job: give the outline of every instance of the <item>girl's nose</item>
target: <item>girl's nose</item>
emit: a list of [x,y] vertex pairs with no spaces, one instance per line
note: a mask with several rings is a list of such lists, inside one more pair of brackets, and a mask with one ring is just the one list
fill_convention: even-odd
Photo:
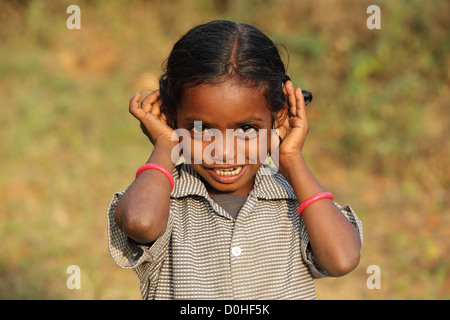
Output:
[[227,134],[220,134],[219,137],[215,136],[214,144],[214,148],[211,153],[211,158],[213,162],[218,164],[223,163],[234,164],[235,154],[235,140],[233,135],[227,137]]

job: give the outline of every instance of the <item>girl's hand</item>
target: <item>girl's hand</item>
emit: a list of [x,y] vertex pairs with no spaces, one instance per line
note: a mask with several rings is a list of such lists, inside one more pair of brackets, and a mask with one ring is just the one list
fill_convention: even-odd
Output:
[[161,111],[161,106],[160,93],[158,89],[148,95],[141,103],[139,107],[139,102],[142,96],[141,92],[137,92],[131,99],[129,105],[129,110],[132,115],[140,121],[140,125],[143,132],[150,140],[154,146],[157,140],[162,139],[170,142],[174,130],[168,126],[166,116]]
[[287,96],[288,108],[288,115],[280,125],[278,128],[280,137],[282,142],[281,142],[279,150],[279,161],[287,160],[291,157],[300,155],[309,129],[307,118],[306,106],[301,88],[294,88],[291,81],[287,81],[284,88],[284,91]]

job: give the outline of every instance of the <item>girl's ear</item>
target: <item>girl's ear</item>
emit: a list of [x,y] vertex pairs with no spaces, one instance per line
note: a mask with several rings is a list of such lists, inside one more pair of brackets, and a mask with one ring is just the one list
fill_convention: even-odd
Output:
[[163,115],[163,119],[169,127],[173,129],[174,131],[176,128],[176,114],[172,115],[171,113],[167,111],[167,109],[163,106],[161,110],[161,112]]
[[286,103],[284,107],[281,110],[274,114],[273,129],[276,129],[282,126],[282,125],[288,117],[288,104]]

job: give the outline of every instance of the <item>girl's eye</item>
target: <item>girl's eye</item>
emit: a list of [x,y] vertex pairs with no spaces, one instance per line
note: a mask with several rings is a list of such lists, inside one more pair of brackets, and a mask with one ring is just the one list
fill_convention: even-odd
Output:
[[254,127],[247,125],[237,129],[237,131],[242,132],[247,134],[256,132],[256,129]]
[[196,134],[200,134],[205,135],[203,134],[208,134],[210,133],[210,129],[207,128],[201,125],[195,125],[192,130]]
[[239,137],[244,138],[252,138],[256,136],[257,131],[254,127],[247,125],[245,126],[244,126],[235,130],[235,134]]
[[203,129],[203,127],[201,126],[194,126],[192,129],[194,133],[202,133]]

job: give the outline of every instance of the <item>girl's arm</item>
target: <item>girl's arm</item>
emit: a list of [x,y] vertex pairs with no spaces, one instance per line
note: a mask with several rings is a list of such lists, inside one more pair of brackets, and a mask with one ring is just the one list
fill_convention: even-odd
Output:
[[[302,214],[309,238],[315,261],[332,276],[341,276],[350,272],[359,264],[361,244],[358,232],[330,199],[322,199],[313,203],[306,208]],[[300,204],[310,197],[324,191],[307,166],[301,152],[305,139],[309,129],[306,114],[306,108],[300,87],[294,90],[291,81],[286,83],[285,88],[289,103],[289,116],[280,122],[280,136],[284,137],[279,150],[279,170],[292,186]]]
[[[128,236],[137,242],[142,243],[147,243],[152,242],[159,238],[165,231],[167,224],[169,214],[170,192],[170,185],[166,176],[159,171],[150,169],[142,171],[132,184],[129,187],[118,203],[115,213],[115,222]],[[153,151],[147,163],[154,163],[162,166],[171,172],[174,166],[171,156],[172,147],[176,146],[177,141],[171,141],[171,134],[173,130],[166,124],[166,120],[160,112],[160,107],[159,92],[155,91],[143,100],[141,108],[138,104],[142,94],[138,93],[130,100],[130,112],[141,121],[141,127],[154,146]]]
[[[313,254],[316,262],[332,276],[342,276],[352,271],[359,264],[361,244],[359,235],[357,231],[354,227],[330,199],[321,199],[306,207],[302,214],[309,238]],[[292,186],[300,204],[305,200],[314,195],[324,191],[308,168],[301,154],[297,156],[286,159],[290,165],[284,166],[280,165],[280,171]]]

